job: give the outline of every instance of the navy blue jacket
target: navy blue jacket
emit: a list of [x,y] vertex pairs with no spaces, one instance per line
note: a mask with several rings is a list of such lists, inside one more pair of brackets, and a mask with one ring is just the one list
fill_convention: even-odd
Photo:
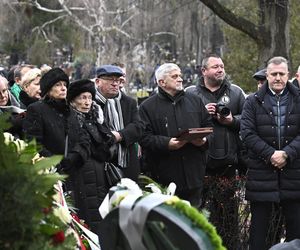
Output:
[[[241,134],[244,141],[250,151],[249,158],[250,156],[246,188],[246,199],[253,201],[267,201],[278,202],[282,200],[300,200],[300,99],[299,90],[290,83],[288,83],[285,92],[288,97],[287,101],[279,102],[280,112],[285,111],[285,118],[280,120],[284,122],[279,132],[276,121],[277,114],[274,114],[274,109],[268,88],[268,83],[265,83],[257,93],[249,96],[246,100],[242,114],[241,125]],[[275,150],[284,150],[288,155],[288,164],[281,170],[276,169],[270,164],[270,159]]]

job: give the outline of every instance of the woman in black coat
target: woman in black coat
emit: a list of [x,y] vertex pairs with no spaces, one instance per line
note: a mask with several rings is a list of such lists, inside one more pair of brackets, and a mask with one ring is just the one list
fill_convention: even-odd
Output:
[[103,113],[100,106],[94,103],[93,100],[95,97],[95,87],[93,82],[87,79],[83,79],[71,83],[68,92],[67,99],[70,104],[70,108],[74,111],[77,121],[81,129],[89,138],[89,157],[84,160],[81,166],[74,167],[73,155],[78,154],[78,149],[81,145],[76,145],[75,150],[71,150],[68,157],[62,161],[61,166],[66,173],[69,174],[73,189],[73,194],[75,205],[78,210],[79,218],[84,220],[91,228],[95,233],[100,234],[98,228],[101,218],[98,210],[109,189],[109,186],[105,178],[104,166],[104,162],[109,160],[111,156],[111,149],[115,142],[115,137],[103,123]]
[[[43,76],[40,81],[41,95],[42,99],[28,106],[26,116],[23,125],[24,132],[29,140],[35,138],[42,147],[40,151],[40,155],[46,157],[56,154],[64,155],[66,150],[72,148],[72,147],[78,139],[77,131],[74,128],[75,115],[71,113],[66,101],[67,89],[69,82],[68,76],[59,68],[53,68],[44,75]],[[70,126],[74,129],[69,130]]]

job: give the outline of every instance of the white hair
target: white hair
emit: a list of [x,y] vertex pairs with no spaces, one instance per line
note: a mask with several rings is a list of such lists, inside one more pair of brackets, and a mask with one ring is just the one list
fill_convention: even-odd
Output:
[[0,75],[0,82],[4,82],[2,83],[6,84],[7,88],[8,86],[8,81],[4,76]]
[[159,80],[163,80],[168,73],[174,70],[180,70],[179,66],[177,64],[171,63],[165,63],[158,67],[158,68],[155,72],[155,77],[158,84]]

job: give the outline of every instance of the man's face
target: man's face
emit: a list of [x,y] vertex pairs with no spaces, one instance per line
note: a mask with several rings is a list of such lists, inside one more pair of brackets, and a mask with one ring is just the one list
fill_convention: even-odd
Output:
[[6,83],[1,81],[0,82],[0,106],[6,106],[8,102],[9,98],[8,87]]
[[221,84],[225,77],[225,74],[224,65],[221,58],[210,57],[207,62],[207,66],[202,68],[202,73],[204,77],[205,83],[206,84],[208,84],[212,86],[216,86]]
[[298,86],[300,87],[300,71],[298,71],[295,75],[296,78],[298,82]]
[[15,80],[16,83],[20,85],[21,83],[22,77],[30,70],[32,69],[29,67],[24,66],[24,68],[23,66],[20,73],[20,77],[16,77]]
[[268,65],[266,74],[270,89],[272,89],[275,93],[279,94],[285,87],[288,80],[289,74],[287,65],[284,63],[282,63],[278,65],[272,63]]
[[120,85],[119,86],[120,90],[124,88],[124,86],[126,83],[126,68],[121,68],[122,72],[123,72],[123,76],[120,77]]
[[174,96],[180,91],[183,89],[182,83],[183,81],[182,77],[181,72],[179,69],[174,69],[176,70],[173,70],[168,73],[167,74],[164,79],[159,81],[160,82],[160,86],[169,94],[172,96]]
[[264,84],[265,80],[257,80],[257,90],[259,90],[262,86]]
[[98,91],[106,98],[113,98],[117,96],[119,92],[120,80],[120,76],[113,75],[111,76],[102,76],[96,79],[96,83]]

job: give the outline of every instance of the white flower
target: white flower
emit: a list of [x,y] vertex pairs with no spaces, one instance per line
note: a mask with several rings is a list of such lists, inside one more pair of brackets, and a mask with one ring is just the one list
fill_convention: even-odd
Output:
[[149,184],[144,187],[149,188],[150,188],[153,193],[157,193],[161,194],[162,193],[160,188],[156,185],[153,183],[151,183]]
[[172,195],[172,197],[175,193],[176,189],[176,184],[173,182],[171,182],[168,187],[167,190],[166,194],[168,195]]
[[58,217],[63,223],[67,225],[71,223],[72,219],[72,218],[68,209],[60,205],[58,205],[58,207],[54,209],[53,214],[54,212],[54,215]]
[[122,178],[120,182],[120,183],[117,184],[118,187],[125,188],[129,190],[130,191],[132,191],[129,193],[141,193],[142,195],[142,190],[140,188],[137,183],[132,180],[128,178]]

